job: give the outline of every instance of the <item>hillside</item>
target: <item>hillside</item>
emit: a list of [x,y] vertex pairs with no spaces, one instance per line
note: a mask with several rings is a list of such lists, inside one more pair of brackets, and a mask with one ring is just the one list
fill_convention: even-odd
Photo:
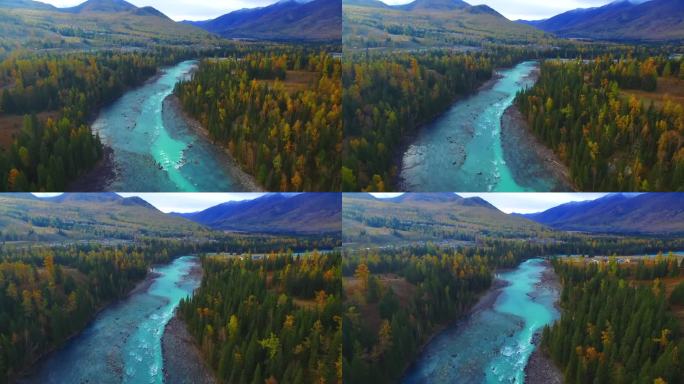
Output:
[[58,8],[39,2],[28,0],[11,0],[8,4],[3,0],[0,10],[0,53],[18,48],[49,49],[73,49],[111,47],[142,47],[161,44],[172,45],[188,45],[209,44],[218,39],[197,27],[174,22],[162,13],[151,7],[139,8],[123,0],[89,0],[77,6],[69,8]]
[[486,5],[472,6],[460,0],[418,0],[404,5],[390,6],[376,0],[343,0],[343,37],[345,48],[363,49],[367,47],[414,48],[430,46],[441,47],[478,46],[485,42],[497,42],[522,44],[541,41],[544,37],[544,33],[531,27],[510,21]]
[[672,193],[651,193],[637,195],[611,194],[593,201],[573,202],[561,205],[539,213],[520,215],[536,222],[561,230],[612,233],[639,234],[684,234],[684,194]]
[[407,193],[394,198],[380,199],[368,194],[343,194],[343,241],[354,246],[378,246],[431,242],[455,244],[474,241],[480,236],[495,236],[513,238],[535,238],[540,234],[549,232],[545,227],[521,217],[505,214],[481,198],[464,198],[452,193]]
[[340,194],[332,193],[309,193],[307,194],[269,194],[252,200],[223,203],[199,212],[190,213],[174,214],[218,230],[245,232],[278,233],[325,233],[340,232],[341,208]]
[[194,25],[226,38],[246,38],[284,41],[285,40],[339,40],[341,36],[342,12],[339,0],[315,0],[308,2],[291,1],[280,1],[274,4],[260,8],[238,10],[211,20],[194,22],[188,21],[183,23]]
[[51,241],[97,239],[107,240],[116,239],[130,240],[137,236],[182,237],[208,232],[203,227],[182,218],[164,214],[139,197],[124,198],[114,193],[70,193],[48,198],[39,198],[29,194],[0,194],[0,217],[1,239],[6,241],[19,240],[32,240]]
[[545,31],[554,33],[563,37],[574,37],[615,40],[653,41],[684,40],[684,0],[651,0],[640,4],[626,0],[613,2],[602,7],[572,10],[545,20],[535,21],[521,21],[521,23],[531,25]]

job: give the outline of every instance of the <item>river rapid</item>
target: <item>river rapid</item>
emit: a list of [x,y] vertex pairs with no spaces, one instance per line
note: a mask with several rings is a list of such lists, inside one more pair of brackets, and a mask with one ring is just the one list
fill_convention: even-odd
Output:
[[[551,175],[533,180],[516,180],[513,167],[541,167],[541,164],[508,164],[502,143],[501,120],[504,113],[513,103],[517,92],[534,85],[535,80],[533,74],[538,68],[538,62],[528,61],[509,69],[497,71],[497,79],[474,95],[456,102],[443,114],[431,123],[421,129],[403,155],[401,167],[400,182],[403,191],[459,191],[463,192],[502,191],[511,192],[532,190],[539,191],[552,190],[557,183]],[[529,151],[529,148],[519,148],[520,151]]]
[[115,102],[102,110],[92,125],[93,131],[99,134],[103,143],[112,150],[111,165],[114,169],[105,177],[95,182],[100,184],[91,187],[96,190],[123,191],[169,191],[243,191],[247,189],[235,175],[226,154],[218,147],[193,130],[186,122],[181,113],[171,106],[166,100],[172,93],[176,83],[189,77],[198,61],[190,60],[161,70],[161,74],[142,85],[127,92]]

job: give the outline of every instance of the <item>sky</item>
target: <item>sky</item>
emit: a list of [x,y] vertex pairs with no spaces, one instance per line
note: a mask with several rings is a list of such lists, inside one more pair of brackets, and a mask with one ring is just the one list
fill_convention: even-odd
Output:
[[[517,19],[532,20],[545,19],[567,11],[582,8],[598,7],[612,2],[615,0],[463,0],[472,5],[480,5],[484,4],[489,6],[511,20],[519,20]],[[381,0],[390,5],[404,4],[413,0]],[[639,2],[644,0],[635,0]]]
[[[505,213],[529,213],[540,212],[567,202],[593,200],[606,195],[606,193],[457,193],[463,197],[470,197],[479,196]],[[400,195],[400,193],[374,193],[373,195],[380,198]]]
[[[266,6],[274,3],[278,0],[125,0],[138,7],[151,6],[162,12],[172,19],[177,21],[186,20],[203,20],[212,19],[235,10],[246,8],[253,8]],[[86,0],[37,0],[42,2],[51,4],[57,7],[71,7],[82,3]]]
[[[250,200],[265,195],[262,193],[118,193],[124,197],[138,196],[154,206],[162,212],[192,212],[199,211],[229,201]],[[43,197],[59,195],[59,193],[35,193],[36,196]]]

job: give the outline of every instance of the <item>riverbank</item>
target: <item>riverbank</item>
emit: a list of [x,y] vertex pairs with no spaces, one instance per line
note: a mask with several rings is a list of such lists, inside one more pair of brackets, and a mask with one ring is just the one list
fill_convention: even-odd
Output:
[[[563,380],[563,376],[560,370],[556,367],[554,363],[541,348],[541,331],[534,334],[532,342],[536,346],[525,368],[525,379],[527,384],[562,384]],[[542,277],[540,282],[536,284],[536,290],[555,290],[559,293],[561,288],[559,279],[548,261],[545,263],[547,267],[542,273]],[[553,305],[560,311],[558,300]]]
[[78,177],[69,183],[66,189],[67,192],[98,192],[105,191],[110,182],[116,178],[118,172],[114,158],[114,151],[108,146],[104,145],[102,158],[88,171]]
[[[576,191],[577,189],[572,182],[569,170],[556,154],[536,137],[529,127],[526,120],[514,103],[505,110],[501,118],[501,139],[504,159],[509,166],[516,181],[522,186],[541,191],[543,186],[536,185],[534,181],[545,180],[552,180],[552,185],[548,189],[553,192],[568,191]],[[536,83],[539,76],[538,67],[525,78]]]
[[[188,331],[185,324],[180,318],[176,308],[174,315],[165,326],[161,341],[162,345],[163,370],[165,382],[177,384],[215,384],[217,382],[210,367],[207,366],[200,352],[199,347],[194,338]],[[190,270],[186,279],[196,279],[201,281],[202,275],[202,267],[198,264]]]
[[229,173],[233,179],[238,181],[239,184],[243,186],[246,191],[257,192],[261,192],[265,190],[261,187],[253,176],[248,174],[242,170],[237,162],[230,153],[227,148],[219,144],[215,144],[206,128],[198,121],[184,111],[177,96],[172,93],[163,100],[163,108],[169,108],[173,110],[174,114],[181,118],[192,132],[202,139],[215,146],[225,153],[226,163]]
[[138,282],[125,296],[117,300],[105,302],[96,308],[91,317],[82,329],[77,330],[68,336],[60,343],[48,349],[32,360],[33,361],[20,371],[14,377],[10,377],[9,383],[16,381],[21,382],[25,379],[29,378],[33,373],[33,369],[47,359],[54,353],[65,347],[71,342],[78,337],[89,327],[96,321],[101,312],[120,301],[125,300],[138,293],[146,291],[154,282],[156,278],[160,276],[158,272],[149,271],[143,280]]
[[177,384],[213,384],[217,382],[213,375],[210,368],[206,366],[198,347],[194,339],[187,330],[184,322],[175,314],[167,324],[162,339],[162,350],[164,365],[164,378],[165,382]]
[[499,279],[494,279],[491,286],[485,292],[481,294],[478,300],[467,312],[464,316],[452,322],[435,326],[430,335],[426,339],[418,348],[413,359],[406,365],[402,371],[402,377],[405,377],[412,369],[419,357],[424,353],[426,348],[434,339],[447,330],[458,329],[464,326],[473,319],[476,314],[482,311],[492,308],[496,302],[502,291],[508,284],[507,282]]

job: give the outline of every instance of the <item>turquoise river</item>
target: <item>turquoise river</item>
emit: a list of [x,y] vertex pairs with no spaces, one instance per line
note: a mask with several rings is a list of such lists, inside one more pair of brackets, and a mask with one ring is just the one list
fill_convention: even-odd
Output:
[[72,339],[63,347],[50,354],[32,369],[33,375],[19,381],[25,383],[57,384],[68,383],[163,383],[163,364],[161,340],[166,325],[173,315],[180,300],[192,294],[199,285],[199,274],[191,273],[194,268],[199,268],[198,258],[193,256],[183,256],[166,265],[155,268],[152,272],[156,276],[149,286],[143,283],[136,291],[127,298],[108,307],[97,315],[93,322],[80,334]]
[[122,97],[101,111],[91,127],[99,134],[104,144],[112,150],[112,172],[103,180],[89,183],[94,185],[86,189],[121,191],[240,191],[245,189],[234,175],[235,170],[228,165],[230,161],[222,150],[189,127],[179,112],[173,108],[167,99],[172,93],[176,83],[189,77],[198,62],[190,60],[161,70],[159,75],[139,87],[126,92]]
[[554,322],[560,316],[554,305],[560,294],[553,284],[542,284],[543,272],[550,266],[540,259],[532,259],[522,263],[514,270],[498,274],[496,278],[506,285],[499,291],[493,304],[480,304],[471,316],[437,335],[424,349],[418,359],[409,370],[403,380],[403,384],[431,383],[524,383],[524,370],[530,356],[534,350],[533,336],[545,326]]
[[[456,102],[443,114],[431,123],[422,128],[404,153],[401,166],[400,181],[403,191],[459,191],[463,192],[500,191],[510,192],[531,190],[538,191],[548,191],[553,189],[555,180],[542,178],[531,180],[516,180],[511,167],[539,167],[539,164],[507,164],[502,139],[501,119],[504,113],[512,104],[517,92],[534,85],[534,72],[538,67],[537,62],[529,61],[521,63],[510,69],[497,71],[497,78],[472,96]],[[528,148],[518,148],[520,152]]]

